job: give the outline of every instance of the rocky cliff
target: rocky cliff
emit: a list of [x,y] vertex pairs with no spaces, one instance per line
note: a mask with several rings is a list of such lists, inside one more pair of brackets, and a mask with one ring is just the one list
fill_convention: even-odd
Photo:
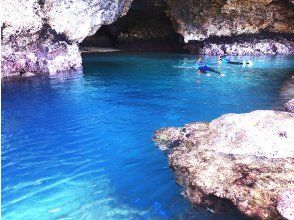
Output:
[[[105,41],[110,45],[117,45],[127,49],[132,42],[138,49],[144,43],[152,41],[161,42],[166,49],[183,47],[187,51],[205,54],[294,54],[293,36],[294,32],[294,17],[293,2],[285,0],[191,0],[186,1],[166,0],[117,0],[113,1],[107,0],[15,0],[3,0],[2,5],[1,43],[2,47],[2,76],[49,73],[53,73],[63,70],[76,69],[81,67],[81,58],[78,45],[87,37],[95,34],[100,27],[107,29],[107,25],[114,23],[120,17],[125,16],[108,29],[108,33],[114,43],[109,43],[109,38]],[[148,43],[142,50],[148,50]],[[186,44],[182,44],[183,38]]]
[[[205,54],[233,54],[237,55],[250,54],[269,54],[273,55],[278,54],[294,54],[294,45],[293,41],[294,25],[294,17],[293,2],[286,0],[204,0],[200,1],[194,0],[183,1],[171,0],[167,0],[167,12],[174,24],[176,31],[182,35],[187,44],[185,48],[190,51]],[[284,35],[291,34],[288,37]]]
[[117,0],[113,1],[103,0],[92,1],[88,0],[15,0],[3,0],[2,5],[1,42],[2,50],[1,52],[2,58],[1,64],[2,76],[9,76],[13,75],[54,73],[65,70],[76,69],[81,67],[81,56],[79,51],[78,44],[86,37],[95,33],[102,25],[112,23],[120,16],[126,14],[131,3],[131,0]]
[[265,31],[276,33],[294,33],[294,13],[291,1],[285,0],[204,0],[200,1],[194,0],[183,1],[171,0],[167,0],[168,10],[169,15],[175,23],[178,32],[182,34],[186,43],[191,40],[203,40],[211,36],[231,36],[243,34],[253,34]]
[[[228,204],[236,206],[243,214],[260,219],[294,219],[294,213],[294,132],[293,128],[294,122],[294,114],[289,112],[268,111],[255,111],[245,114],[228,114],[220,117],[209,123],[200,122],[188,124],[180,128],[164,128],[155,132],[154,140],[162,150],[167,150],[169,164],[175,172],[178,183],[184,186],[185,195],[192,203],[217,210],[224,210]],[[286,106],[287,110],[291,109],[291,101]]]

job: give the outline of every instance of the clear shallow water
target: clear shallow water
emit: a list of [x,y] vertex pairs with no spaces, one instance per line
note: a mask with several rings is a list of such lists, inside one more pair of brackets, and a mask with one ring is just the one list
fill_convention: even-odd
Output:
[[[293,73],[294,63],[292,57],[251,57],[255,64],[250,68],[246,67],[222,65],[221,71],[226,75],[222,78],[214,74],[197,76],[195,65],[195,57],[191,55],[167,54],[103,54],[84,56],[84,71],[72,75],[47,78],[33,78],[21,81],[3,82],[2,88],[2,219],[167,219],[232,219],[241,218],[233,213],[222,215],[216,215],[199,208],[192,208],[188,201],[181,196],[181,188],[175,183],[172,171],[168,167],[166,156],[156,148],[151,139],[153,130],[166,126],[178,126],[188,122],[210,120],[229,112],[246,112],[257,109],[279,109],[292,93],[288,85],[293,85],[291,77]],[[218,70],[217,57],[204,57],[206,62]]]

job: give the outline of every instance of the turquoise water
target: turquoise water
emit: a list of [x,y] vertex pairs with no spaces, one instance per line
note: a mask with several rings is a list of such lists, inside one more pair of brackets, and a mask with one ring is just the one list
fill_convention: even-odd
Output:
[[259,109],[280,109],[283,102],[288,99],[291,93],[288,87],[292,84],[291,73],[293,73],[294,63],[292,57],[248,57],[254,61],[253,67],[230,66],[226,65],[218,66],[216,57],[203,57],[206,62],[226,75],[221,77],[212,73],[210,76],[198,75],[195,66],[195,57],[191,55],[171,54],[135,54],[112,53],[106,54],[84,56],[84,72],[79,71],[73,74],[28,79],[20,81],[7,81],[2,83],[2,216],[4,220],[31,219],[203,219],[241,219],[234,212],[218,215],[200,208],[193,208],[181,194],[181,187],[176,184],[173,174],[168,165],[166,157],[152,142],[152,132],[164,126],[178,126],[191,121],[211,120],[225,113],[234,112],[239,113]]

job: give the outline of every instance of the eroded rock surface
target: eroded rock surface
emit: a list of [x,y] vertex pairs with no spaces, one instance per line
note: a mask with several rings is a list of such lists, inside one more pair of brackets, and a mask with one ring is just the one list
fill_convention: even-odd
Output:
[[[258,1],[258,2],[238,0],[234,1],[217,1],[213,0],[209,1],[205,0],[197,1],[147,0],[134,0],[126,16],[119,19],[114,23],[106,27],[108,33],[115,42],[113,44],[123,49],[148,50],[179,50],[180,48],[193,53],[214,55],[219,54],[245,55],[250,54],[254,55],[265,54],[271,55],[284,54],[294,54],[293,27],[293,8],[292,4],[284,0],[276,1]],[[96,39],[101,40],[104,33],[98,33]],[[186,44],[183,43],[185,38]]]
[[177,180],[184,187],[187,198],[195,204],[216,209],[221,209],[227,200],[231,201],[241,212],[249,216],[264,219],[279,219],[286,218],[291,219],[291,207],[293,207],[294,173],[294,113],[269,111],[255,111],[245,114],[228,114],[220,117],[209,123],[200,122],[188,124],[180,128],[164,128],[155,132],[154,139],[158,146],[163,150],[167,150],[170,167],[174,169]]
[[[185,46],[189,51],[204,54],[236,54],[240,55],[249,54],[257,55],[262,54],[269,54],[273,55],[280,54],[294,54],[294,45],[293,41],[294,25],[294,17],[293,2],[285,0],[204,0],[200,1],[192,0],[187,1],[167,0],[167,12],[173,22],[177,32],[183,36],[186,43],[189,43]],[[286,34],[292,34],[290,39],[282,37],[279,38],[275,37],[275,33]],[[214,42],[214,40],[210,40],[211,37],[220,37],[219,42]],[[232,37],[233,41],[227,42],[226,36]],[[266,37],[259,38],[263,32],[267,32]],[[242,35],[248,35],[243,38]]]
[[286,111],[294,113],[294,99],[289,100],[287,103],[286,102],[284,107]]
[[198,42],[196,41],[192,41],[186,44],[185,47],[188,51],[193,52],[200,53],[198,54],[215,55],[229,54],[234,55],[290,55],[294,54],[294,43],[292,35],[282,34],[265,33],[261,34],[244,35],[229,37],[209,38],[203,41]]
[[293,5],[289,1],[283,0],[204,0],[200,1],[194,0],[185,1],[167,0],[168,8],[168,12],[177,26],[178,32],[182,34],[186,42],[190,40],[202,40],[212,36],[227,36],[258,33],[264,30],[271,32],[286,33],[294,33],[294,25],[293,14],[294,16]]
[[113,22],[120,16],[124,15],[130,6],[132,0],[114,0],[116,1],[100,0],[93,1],[87,0],[76,0],[72,1],[68,0],[4,0],[2,3],[2,22],[1,26],[2,36],[1,42],[2,46],[2,63],[1,67],[2,76],[21,75],[29,72],[35,74],[54,73],[65,70],[81,68],[81,56],[78,47],[78,43],[88,36],[93,34],[104,24],[108,24]]

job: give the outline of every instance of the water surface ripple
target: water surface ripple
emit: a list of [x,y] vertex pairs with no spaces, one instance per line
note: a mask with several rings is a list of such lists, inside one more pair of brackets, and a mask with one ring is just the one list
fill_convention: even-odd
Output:
[[241,57],[237,59],[252,59],[254,63],[253,67],[230,66],[226,65],[218,66],[216,57],[204,57],[205,62],[224,73],[224,78],[214,74],[198,76],[195,66],[195,57],[191,55],[171,54],[140,54],[112,53],[107,54],[84,56],[84,71],[68,75],[26,79],[21,81],[3,81],[2,86],[2,216],[4,220],[31,219],[203,219],[237,219],[242,218],[235,213],[215,214],[200,208],[194,208],[181,194],[181,188],[176,184],[165,155],[156,148],[151,139],[153,131],[164,126],[178,126],[188,122],[211,120],[225,113],[234,112],[239,113],[259,109],[280,109],[283,102],[293,95],[292,78],[294,63],[291,57]]

